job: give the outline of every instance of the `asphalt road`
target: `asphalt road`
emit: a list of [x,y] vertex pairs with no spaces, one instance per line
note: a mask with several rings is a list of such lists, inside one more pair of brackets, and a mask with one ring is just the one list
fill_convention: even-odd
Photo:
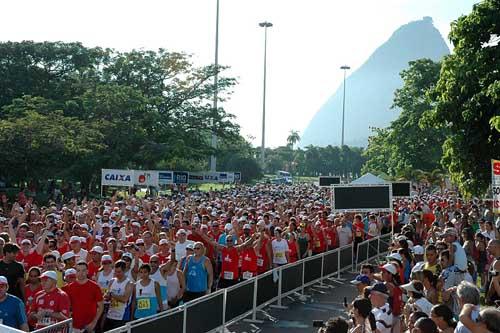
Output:
[[326,321],[328,318],[340,316],[347,318],[347,314],[344,309],[343,302],[345,296],[349,303],[356,295],[356,288],[348,282],[353,279],[355,275],[351,273],[346,273],[341,275],[341,280],[325,280],[322,286],[319,283],[305,289],[304,294],[308,297],[304,298],[299,294],[294,294],[282,300],[282,305],[286,306],[286,309],[276,309],[268,306],[264,310],[257,313],[257,319],[265,321],[261,324],[255,324],[246,322],[243,320],[228,326],[225,333],[281,333],[285,331],[288,333],[305,333],[316,332],[318,328],[313,328],[312,324],[314,320],[321,320]]

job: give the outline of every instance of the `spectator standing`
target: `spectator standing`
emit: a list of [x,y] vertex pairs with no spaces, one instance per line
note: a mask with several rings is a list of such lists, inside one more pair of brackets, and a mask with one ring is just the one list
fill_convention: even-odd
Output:
[[372,312],[375,318],[377,330],[381,333],[391,333],[393,326],[393,320],[394,320],[390,306],[388,303],[388,299],[389,295],[386,286],[382,283],[376,283],[370,290],[369,298],[372,304],[373,308]]
[[15,260],[16,256],[20,250],[17,244],[8,243],[3,246],[3,254],[4,256],[0,262],[0,276],[4,276],[8,280],[9,286],[10,295],[14,295],[23,301],[25,300],[24,290],[25,291],[24,269],[23,265]]
[[8,279],[4,276],[0,276],[0,321],[3,325],[28,332],[29,330],[25,309],[23,302],[18,297],[8,293],[9,285]]
[[[477,320],[479,315],[480,297],[480,292],[478,288],[474,285],[472,283],[463,281],[457,286],[456,291],[458,301],[459,309],[463,308],[465,304],[471,304],[475,307],[471,310],[470,316],[473,320]],[[471,333],[471,331],[460,321],[455,328],[454,333]],[[454,313],[459,313],[459,310]]]

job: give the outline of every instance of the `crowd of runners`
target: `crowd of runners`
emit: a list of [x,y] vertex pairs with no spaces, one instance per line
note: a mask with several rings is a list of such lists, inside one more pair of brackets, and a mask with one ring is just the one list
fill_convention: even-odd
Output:
[[[348,307],[353,316],[350,330],[354,332],[398,333],[420,329],[424,333],[451,332],[498,332],[500,324],[495,302],[500,296],[500,255],[499,220],[495,219],[488,202],[477,199],[465,201],[450,193],[434,194],[419,188],[412,198],[394,200],[394,211],[357,214],[331,212],[329,190],[309,185],[257,185],[252,187],[240,185],[221,191],[183,191],[153,198],[121,197],[115,195],[107,200],[72,200],[64,204],[51,203],[42,207],[21,192],[16,201],[2,197],[0,216],[0,323],[27,331],[45,327],[72,317],[75,332],[101,332],[122,326],[132,320],[147,317],[200,297],[220,288],[225,288],[279,266],[319,253],[395,231],[390,255],[381,267],[366,265],[352,283],[357,285],[359,297]],[[324,330],[343,323],[337,319],[329,322]],[[479,313],[480,302],[491,306]]]

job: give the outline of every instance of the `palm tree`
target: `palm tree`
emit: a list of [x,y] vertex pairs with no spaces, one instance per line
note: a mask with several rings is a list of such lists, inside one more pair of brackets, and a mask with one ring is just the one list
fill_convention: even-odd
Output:
[[300,141],[300,137],[299,132],[295,130],[291,130],[288,137],[287,138],[287,145],[291,147],[293,150],[293,147],[296,143]]

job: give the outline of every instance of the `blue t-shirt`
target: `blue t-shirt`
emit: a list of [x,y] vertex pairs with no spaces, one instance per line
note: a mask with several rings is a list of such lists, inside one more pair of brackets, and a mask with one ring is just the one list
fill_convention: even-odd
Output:
[[17,297],[9,294],[7,294],[7,298],[2,302],[0,302],[0,320],[3,325],[18,329],[20,329],[21,325],[28,323],[23,302]]

